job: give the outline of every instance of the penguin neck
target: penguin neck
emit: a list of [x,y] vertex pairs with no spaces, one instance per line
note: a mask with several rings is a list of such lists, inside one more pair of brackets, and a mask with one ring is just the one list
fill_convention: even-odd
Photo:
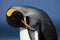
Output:
[[31,40],[29,36],[28,31],[26,28],[22,28],[21,26],[20,31],[20,40]]

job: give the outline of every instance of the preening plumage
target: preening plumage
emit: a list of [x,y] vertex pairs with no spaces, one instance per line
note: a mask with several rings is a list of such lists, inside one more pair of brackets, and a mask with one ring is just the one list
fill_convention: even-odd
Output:
[[[57,34],[54,26],[51,20],[47,14],[47,13],[40,9],[34,7],[26,6],[15,6],[13,7],[12,7],[8,10],[7,10],[8,12],[6,13],[8,14],[9,11],[10,14],[9,10],[12,9],[12,11],[10,15],[11,16],[6,15],[7,20],[8,24],[9,24],[14,27],[19,27],[20,29],[20,27],[24,28],[28,30],[28,33],[30,37],[30,40],[35,40],[35,39],[38,40],[57,40]],[[24,16],[26,16],[26,21],[29,26],[30,24],[30,27],[25,27],[27,26],[20,21],[23,20],[24,22]],[[39,38],[36,39],[35,34],[34,32],[37,31],[38,35],[37,37]],[[30,29],[33,28],[35,30]],[[14,9],[14,10],[13,11],[13,9]],[[23,28],[23,30],[24,30],[24,29]]]

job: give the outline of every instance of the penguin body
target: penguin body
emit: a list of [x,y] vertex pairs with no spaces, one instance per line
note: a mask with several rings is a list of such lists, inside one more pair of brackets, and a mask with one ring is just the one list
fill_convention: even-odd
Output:
[[[30,38],[30,40],[57,40],[57,34],[54,26],[50,18],[49,18],[49,16],[46,14],[46,12],[44,12],[43,10],[37,8],[31,7],[30,6],[15,6],[10,8],[13,8],[22,13],[13,13],[13,14],[16,14],[16,15],[19,14],[18,16],[19,16],[19,17],[16,17],[15,15],[14,19],[12,18],[10,19],[10,17],[7,16],[7,22],[8,22],[8,24],[13,25],[15,27],[15,26],[18,27],[18,22],[19,22],[19,27],[21,27],[21,26],[26,26],[21,22],[21,20],[20,21],[16,21],[20,19],[20,16],[23,21],[23,16],[29,17],[25,19],[30,19],[26,21],[31,26],[31,28],[29,28],[27,27],[28,30],[28,33]],[[15,21],[12,22],[10,22],[12,19],[15,20]],[[24,28],[26,29],[25,27],[22,27],[24,31]],[[30,29],[33,28],[34,30]],[[9,18],[10,20],[8,20]],[[21,37],[22,35],[20,35]],[[23,14],[21,15],[21,14]],[[15,18],[17,18],[15,19]],[[22,23],[20,24],[20,23]],[[35,32],[37,32],[35,33]],[[11,15],[12,15],[12,14]],[[22,16],[22,17],[21,17]],[[17,19],[18,18],[18,19]],[[16,19],[17,19],[17,20]],[[17,23],[17,24],[16,24]],[[20,31],[21,32],[21,31]]]
[[28,30],[26,28],[22,28],[21,26],[20,31],[20,40],[31,40],[29,36]]

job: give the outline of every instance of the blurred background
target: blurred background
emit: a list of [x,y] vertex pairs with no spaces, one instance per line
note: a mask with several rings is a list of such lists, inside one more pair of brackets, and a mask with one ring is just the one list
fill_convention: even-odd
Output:
[[6,17],[6,12],[9,7],[19,5],[26,5],[31,6],[44,10],[49,16],[54,24],[58,35],[58,39],[60,40],[60,0],[0,0],[0,40],[19,40],[19,28],[12,28],[11,26],[7,24]]

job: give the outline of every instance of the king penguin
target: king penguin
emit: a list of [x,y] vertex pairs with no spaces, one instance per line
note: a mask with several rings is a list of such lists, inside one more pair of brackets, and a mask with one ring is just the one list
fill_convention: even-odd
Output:
[[7,10],[6,15],[7,23],[13,27],[16,28],[20,28],[20,40],[57,40],[57,35],[56,30],[50,18],[46,12],[40,9],[34,7],[21,5],[22,6],[15,6],[11,7]]

